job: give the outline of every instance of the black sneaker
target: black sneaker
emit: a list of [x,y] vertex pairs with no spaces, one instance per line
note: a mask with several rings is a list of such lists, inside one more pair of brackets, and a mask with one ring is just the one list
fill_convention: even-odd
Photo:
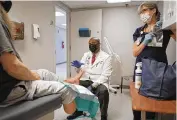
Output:
[[67,120],[72,120],[77,118],[85,114],[83,114],[83,111],[75,111],[73,114],[67,117]]

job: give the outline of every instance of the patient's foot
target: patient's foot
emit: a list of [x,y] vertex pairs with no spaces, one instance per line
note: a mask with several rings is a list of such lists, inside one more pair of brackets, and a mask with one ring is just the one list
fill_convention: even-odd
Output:
[[83,111],[82,111],[77,111],[75,112],[71,115],[67,117],[67,120],[72,120],[77,118],[85,114],[83,114]]

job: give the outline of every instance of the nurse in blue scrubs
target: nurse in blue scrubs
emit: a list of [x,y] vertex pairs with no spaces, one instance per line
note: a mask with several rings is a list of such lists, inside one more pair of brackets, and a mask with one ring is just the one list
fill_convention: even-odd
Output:
[[[146,57],[154,59],[157,61],[161,62],[168,63],[167,58],[166,51],[170,38],[176,39],[176,31],[166,30],[161,30],[156,33],[158,33],[157,36],[154,33],[154,29],[157,28],[161,28],[162,24],[162,23],[160,20],[160,13],[156,4],[152,2],[144,2],[139,6],[138,11],[140,18],[144,23],[144,25],[136,29],[133,35],[134,44],[133,45],[133,54],[135,58],[136,56],[136,60],[135,64],[136,65],[136,63],[141,62],[141,58]],[[156,36],[156,38],[159,36],[160,34],[161,41],[160,39],[161,43],[160,46],[156,47],[152,46],[154,47],[148,45],[153,39]],[[140,111],[133,111],[134,116],[134,120],[139,120],[141,119],[141,115]],[[147,113],[147,118],[152,119],[156,116],[155,115],[154,113]],[[136,66],[135,67],[134,72],[136,68]]]

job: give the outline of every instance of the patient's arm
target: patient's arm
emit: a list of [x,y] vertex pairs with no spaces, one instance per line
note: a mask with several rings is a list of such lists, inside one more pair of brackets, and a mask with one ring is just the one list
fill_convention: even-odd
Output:
[[83,69],[82,71],[81,69],[79,72],[75,77],[71,78],[70,78],[64,81],[72,84],[79,84],[80,79],[84,73]]
[[145,47],[145,45],[141,43],[139,46],[136,44],[136,41],[133,45],[133,56],[136,57],[142,52]]
[[0,62],[2,65],[4,70],[10,75],[15,78],[19,80],[39,80],[40,78],[40,76],[35,72],[33,72],[30,70],[20,61],[19,60],[16,56],[10,53],[6,52],[4,52],[0,57]]

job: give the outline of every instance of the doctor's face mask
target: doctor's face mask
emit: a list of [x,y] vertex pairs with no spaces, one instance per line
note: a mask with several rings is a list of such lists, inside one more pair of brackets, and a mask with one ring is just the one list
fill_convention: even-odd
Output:
[[93,53],[97,53],[100,49],[100,43],[98,38],[91,38],[89,41],[89,50]]

